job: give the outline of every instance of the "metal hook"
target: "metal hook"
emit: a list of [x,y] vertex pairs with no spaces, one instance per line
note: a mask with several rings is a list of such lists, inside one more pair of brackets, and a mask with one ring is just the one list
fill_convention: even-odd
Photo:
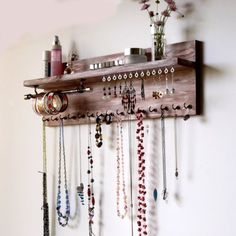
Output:
[[172,109],[175,110],[180,110],[182,108],[178,105],[176,106],[175,107],[173,103],[172,105]]
[[75,120],[77,118],[76,115],[69,116],[71,115],[69,113],[67,118],[70,120]]
[[186,103],[184,103],[183,107],[184,105],[184,109],[189,109],[189,110],[193,108],[194,107],[190,104],[186,106]]
[[48,118],[42,117],[42,121],[45,122],[49,122],[51,120]]
[[37,97],[38,93],[37,90],[38,86],[34,86],[34,90]]
[[94,114],[94,113],[89,114],[89,112],[86,113],[88,114],[86,114],[88,118],[95,117]]
[[151,106],[149,108],[149,112],[153,113],[151,112],[157,112],[157,108],[153,108],[153,110]]
[[137,113],[141,113],[146,114],[148,112],[146,110],[138,108]]
[[116,115],[120,116],[124,116],[126,114],[123,112],[119,112],[118,108],[116,111]]
[[53,119],[53,116],[51,116],[51,121],[58,121],[58,117],[57,117]]
[[164,111],[168,111],[169,109],[167,106],[163,107],[163,103],[160,107],[161,111],[164,112]]

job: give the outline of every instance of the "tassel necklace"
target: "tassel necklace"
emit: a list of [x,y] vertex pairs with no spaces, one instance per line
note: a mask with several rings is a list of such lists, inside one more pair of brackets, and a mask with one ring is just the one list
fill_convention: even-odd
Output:
[[[117,149],[116,147],[117,155],[117,199],[117,214],[120,218],[124,219],[124,218],[127,214],[128,209],[127,202],[127,198],[125,181],[124,160],[123,140],[123,127],[122,122],[123,121],[119,120],[117,122]],[[121,212],[120,206],[121,186],[121,182],[122,184],[123,203],[124,209],[122,214]]]
[[43,120],[43,213],[44,231],[44,236],[48,236],[50,235],[49,230],[49,207],[47,199],[47,165],[46,148],[46,132],[45,123]]
[[[59,155],[58,174],[58,184],[57,203],[57,208],[56,208],[58,216],[58,221],[61,226],[64,227],[68,224],[69,219],[70,215],[70,207],[69,194],[67,182],[66,160],[65,153],[64,134],[64,128],[63,121],[61,118],[61,122],[59,136]],[[61,183],[62,185],[62,176],[61,178],[62,172],[62,154],[63,152],[63,156],[64,176],[64,181],[65,199],[66,207],[64,215],[61,211],[61,203],[62,195],[61,197],[62,188]]]

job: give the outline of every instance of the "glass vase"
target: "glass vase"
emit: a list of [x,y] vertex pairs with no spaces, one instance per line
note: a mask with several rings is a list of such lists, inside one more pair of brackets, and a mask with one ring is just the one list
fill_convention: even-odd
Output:
[[151,27],[152,45],[151,49],[152,61],[165,59],[166,57],[165,46],[166,48],[166,43],[164,29],[160,30],[156,27],[152,25]]

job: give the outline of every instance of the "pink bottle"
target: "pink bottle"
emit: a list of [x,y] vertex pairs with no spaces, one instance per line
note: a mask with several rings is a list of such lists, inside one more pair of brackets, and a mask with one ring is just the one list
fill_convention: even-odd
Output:
[[62,75],[63,73],[62,56],[62,52],[60,42],[58,36],[55,36],[51,52],[51,76],[53,76]]

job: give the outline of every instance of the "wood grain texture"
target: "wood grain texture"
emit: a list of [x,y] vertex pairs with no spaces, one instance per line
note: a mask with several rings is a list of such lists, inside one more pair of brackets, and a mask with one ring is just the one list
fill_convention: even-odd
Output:
[[[76,73],[70,75],[66,75],[25,81],[23,86],[30,87],[36,87],[46,90],[55,90],[74,89],[78,87],[81,79],[86,79],[85,85],[91,88],[93,92],[78,94],[68,94],[69,105],[66,111],[57,116],[49,117],[45,117],[48,126],[55,126],[59,125],[58,118],[63,117],[65,125],[71,125],[88,123],[88,118],[79,118],[78,114],[83,114],[92,113],[96,114],[116,112],[118,110],[119,112],[124,111],[121,102],[121,97],[113,97],[114,86],[117,86],[117,94],[119,90],[120,83],[124,87],[125,80],[128,84],[131,79],[136,91],[137,100],[136,109],[146,110],[145,118],[159,118],[161,114],[161,105],[168,106],[169,111],[164,114],[167,117],[190,115],[197,115],[197,100],[196,87],[197,81],[196,74],[196,41],[190,41],[167,46],[167,59],[158,61],[121,66],[89,71],[88,64],[123,58],[123,54],[121,53],[88,59],[77,61],[73,65]],[[175,94],[166,95],[162,98],[156,99],[152,96],[153,91],[164,91],[166,87],[166,80],[167,78],[169,90],[171,87],[171,73],[159,75],[144,76],[146,100],[141,100],[141,77],[124,80],[119,80],[102,83],[102,77],[105,76],[121,75],[138,72],[142,71],[146,72],[153,69],[157,70],[166,68],[170,69],[173,65],[175,69],[174,76],[174,82]],[[103,90],[104,86],[108,89],[110,86],[112,94],[112,98],[108,100],[103,100]],[[176,107],[178,104],[182,109],[178,111],[173,110],[172,106]],[[193,106],[190,110],[184,108],[184,104]],[[148,108],[157,109],[157,112],[150,112]],[[123,116],[122,119],[127,120],[129,116]],[[145,52],[150,53],[149,48]]]

